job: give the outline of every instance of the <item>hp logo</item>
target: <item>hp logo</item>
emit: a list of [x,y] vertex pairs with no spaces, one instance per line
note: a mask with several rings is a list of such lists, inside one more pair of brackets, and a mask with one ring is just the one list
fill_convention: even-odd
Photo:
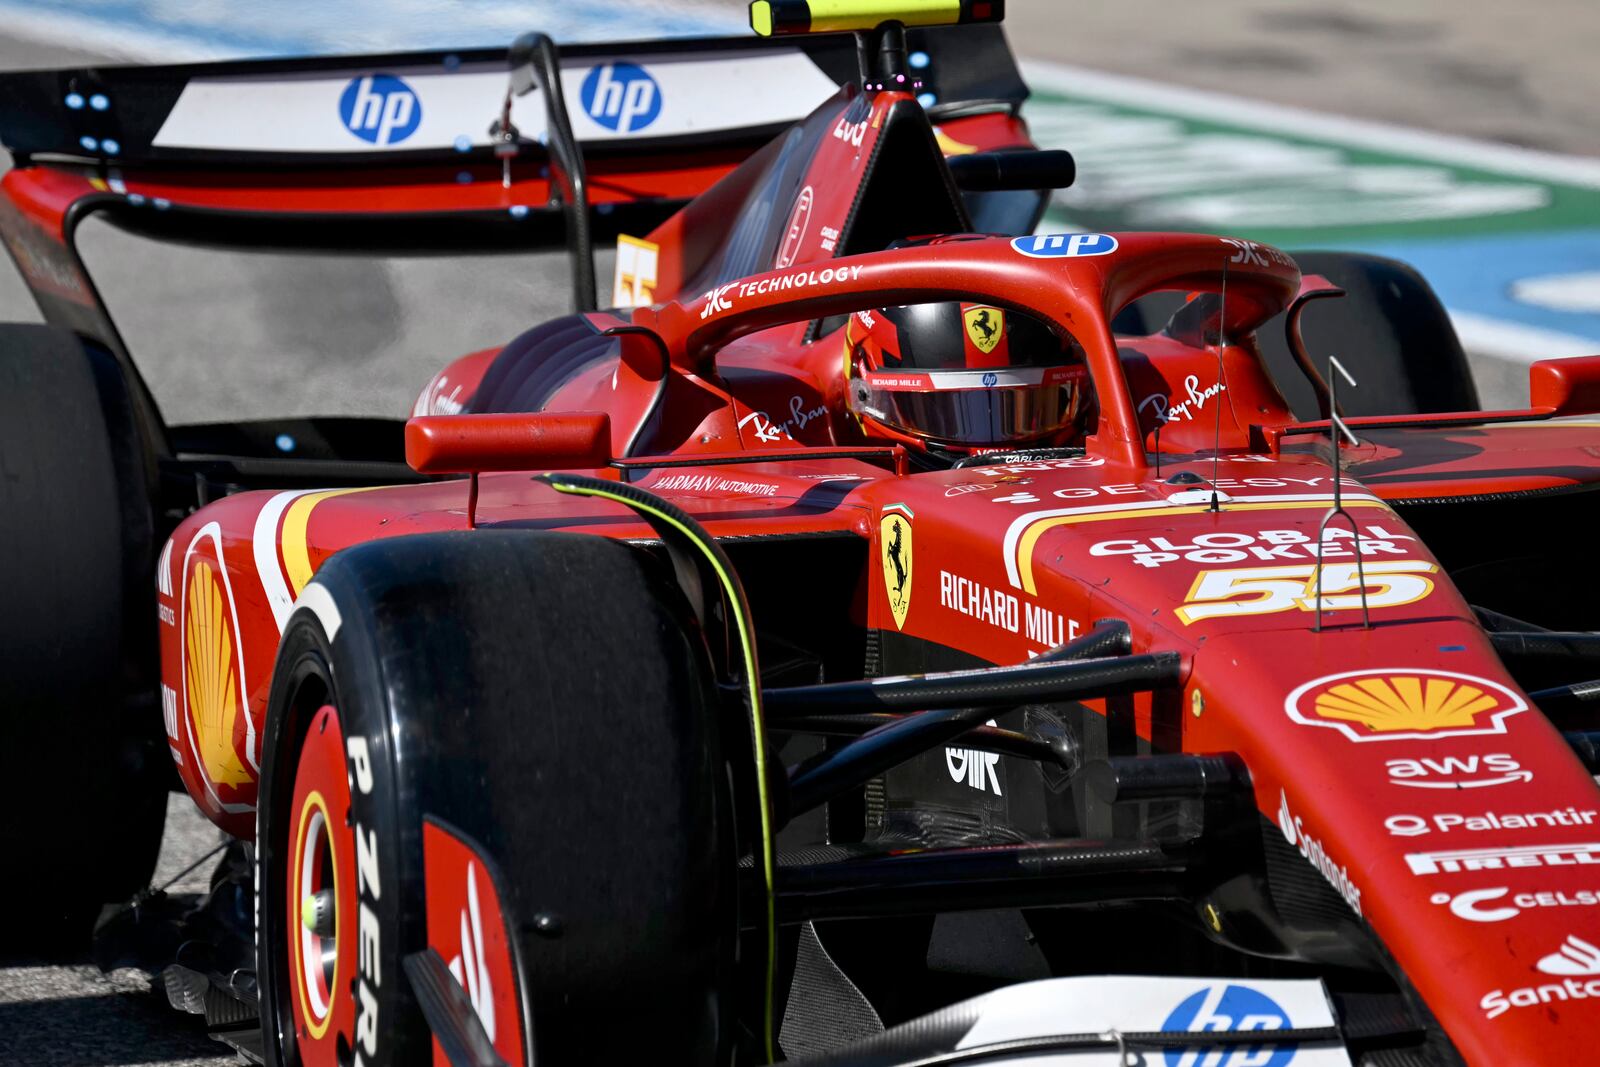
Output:
[[352,79],[340,97],[340,116],[346,128],[360,139],[381,147],[402,142],[416,131],[421,121],[422,109],[416,93],[401,79],[392,75],[379,73]]
[[981,381],[983,386],[988,387],[994,387],[998,382],[998,376],[993,372],[987,372],[982,375]]
[[1012,240],[1012,247],[1021,254],[1033,258],[1083,257],[1104,255],[1115,251],[1118,246],[1117,238],[1108,234],[1086,233],[1082,234],[1042,234],[1019,237]]
[[[1268,996],[1246,986],[1230,985],[1203,988],[1182,1001],[1165,1020],[1162,1027],[1163,1031],[1267,1031],[1293,1028],[1286,1012]],[[1244,1045],[1163,1052],[1165,1067],[1286,1067],[1293,1061],[1297,1050],[1294,1046],[1270,1047]]]
[[651,125],[659,116],[661,108],[661,92],[654,78],[641,67],[631,63],[620,62],[593,67],[581,86],[581,103],[588,116],[602,127],[623,134],[639,131]]

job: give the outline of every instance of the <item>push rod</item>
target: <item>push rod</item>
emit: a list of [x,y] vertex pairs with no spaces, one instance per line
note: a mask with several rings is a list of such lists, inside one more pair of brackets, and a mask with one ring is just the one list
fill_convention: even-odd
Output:
[[771,689],[763,693],[763,707],[774,725],[787,716],[822,712],[875,712],[905,709],[1008,708],[1022,703],[1085,700],[1172,687],[1180,682],[1180,655],[1174,651],[1081,660],[1051,660],[1043,658],[1017,665]]
[[1167,846],[1147,841],[1113,842],[1073,839],[1058,839],[1026,844],[928,850],[799,866],[779,866],[775,881],[779,922],[794,923],[819,919],[859,918],[1015,907],[1086,905],[1183,898],[1192,847],[1183,845]]

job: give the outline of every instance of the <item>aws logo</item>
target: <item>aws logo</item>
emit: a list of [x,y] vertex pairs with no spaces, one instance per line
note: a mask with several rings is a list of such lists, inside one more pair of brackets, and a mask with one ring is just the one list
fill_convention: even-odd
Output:
[[1505,734],[1504,720],[1527,709],[1527,703],[1507,687],[1491,680],[1453,672],[1412,668],[1392,668],[1339,673],[1308,682],[1291,693],[1285,704],[1288,717],[1301,724],[1336,729],[1355,742]]
[[359,139],[378,146],[387,146],[403,142],[416,132],[422,117],[422,107],[416,92],[401,78],[388,74],[376,73],[352,79],[341,95],[339,105],[340,117],[347,130]]

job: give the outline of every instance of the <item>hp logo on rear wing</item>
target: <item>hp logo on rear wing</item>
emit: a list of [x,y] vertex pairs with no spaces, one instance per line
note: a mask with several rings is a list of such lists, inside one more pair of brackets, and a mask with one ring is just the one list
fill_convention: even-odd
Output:
[[662,95],[655,79],[645,70],[636,64],[620,62],[597,66],[588,73],[581,86],[581,102],[585,112],[598,125],[621,134],[636,132],[649,126],[661,115]]
[[404,141],[416,131],[421,121],[422,107],[415,91],[403,80],[393,75],[378,73],[352,79],[340,97],[339,112],[345,127],[358,138],[379,146],[386,146]]

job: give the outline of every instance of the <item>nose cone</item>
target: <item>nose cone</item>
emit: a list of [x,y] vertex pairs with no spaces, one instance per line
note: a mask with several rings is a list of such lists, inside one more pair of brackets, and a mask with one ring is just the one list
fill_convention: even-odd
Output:
[[1600,905],[1600,791],[1559,734],[1510,679],[1475,622],[1446,616],[1376,623],[1369,629],[1346,622],[1314,634],[1302,630],[1242,631],[1209,638],[1194,656],[1190,687],[1204,693],[1204,713],[1184,719],[1186,750],[1238,752],[1249,769],[1259,811],[1275,822],[1284,842],[1375,932],[1470,1063],[1547,1062],[1588,1055],[1581,1047],[1600,1020],[1600,957],[1567,939],[1585,937]]

